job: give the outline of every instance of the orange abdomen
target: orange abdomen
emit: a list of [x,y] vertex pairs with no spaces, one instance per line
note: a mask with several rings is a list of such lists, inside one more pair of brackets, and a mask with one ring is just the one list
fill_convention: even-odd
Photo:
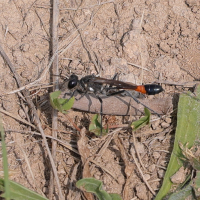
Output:
[[139,92],[145,94],[147,93],[144,85],[141,85],[137,86],[138,87],[134,90]]

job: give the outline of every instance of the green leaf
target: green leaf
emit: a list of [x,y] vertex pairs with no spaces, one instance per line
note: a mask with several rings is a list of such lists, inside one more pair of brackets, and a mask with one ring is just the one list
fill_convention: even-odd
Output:
[[[28,189],[21,185],[10,180],[9,182],[10,198],[16,200],[48,200],[48,199]],[[0,183],[1,187],[4,187],[5,182],[4,181],[1,177],[0,179]],[[1,197],[5,197],[5,193],[1,195]]]
[[117,194],[110,194],[103,190],[102,187],[102,182],[96,179],[92,178],[84,178],[86,179],[82,179],[76,182],[76,186],[79,188],[88,192],[94,193],[98,198],[100,200],[121,200],[121,197]]
[[146,108],[144,108],[145,116],[140,119],[136,121],[131,124],[131,127],[133,127],[133,131],[134,131],[148,124],[149,124],[150,120],[150,115],[151,115],[150,111]]
[[71,109],[74,103],[75,99],[74,95],[73,97],[72,97],[69,99],[59,99],[59,102],[62,106],[63,110],[67,110]]
[[57,99],[61,93],[61,91],[56,91],[51,93],[50,94],[50,103],[54,109],[57,109],[57,105],[55,101],[55,99]]
[[200,122],[199,124],[200,118],[200,86],[198,86],[196,92],[196,96],[197,97],[193,98],[191,93],[185,94],[181,94],[179,100],[178,106],[177,125],[173,150],[165,175],[162,186],[160,190],[155,199],[155,200],[159,200],[164,198],[170,190],[172,186],[172,181],[171,183],[170,177],[178,171],[181,166],[183,166],[183,161],[181,161],[182,150],[180,149],[179,144],[180,143],[184,145],[182,146],[186,146],[190,149],[193,145],[194,147],[197,140],[198,141],[199,140],[200,130]]
[[74,103],[75,98],[73,97],[69,99],[57,98],[60,96],[61,92],[62,91],[56,91],[51,93],[50,94],[50,102],[53,108],[63,113],[68,110],[71,109]]
[[101,129],[101,122],[99,122],[100,118],[99,120],[99,116],[100,115],[96,114],[92,117],[91,123],[89,127],[89,131],[91,131],[97,129]]
[[6,200],[11,198],[10,193],[9,185],[10,181],[9,178],[9,174],[8,170],[9,168],[8,166],[7,153],[5,140],[5,136],[3,128],[1,121],[1,117],[0,119],[0,123],[1,139],[2,150],[3,158],[3,169],[4,173],[5,185],[4,183],[5,189],[5,198]]
[[[106,135],[108,132],[108,125],[106,129],[104,129],[101,125],[100,115],[96,114],[92,117],[92,118],[91,122],[89,126],[89,131],[94,133],[94,134],[98,136],[102,135]],[[101,132],[102,129],[102,134]]]
[[118,194],[113,193],[109,193],[109,194],[112,199],[113,200],[122,200],[121,196]]
[[61,93],[61,91],[56,91],[51,93],[50,94],[50,99],[52,100],[58,98]]
[[196,178],[195,176],[193,187],[195,194],[195,195],[199,197],[200,195],[200,190],[199,192],[200,184],[200,171],[197,171],[196,174]]
[[191,186],[189,184],[188,186],[179,191],[172,194],[168,199],[169,200],[183,200],[190,199],[194,199],[193,192],[193,190]]

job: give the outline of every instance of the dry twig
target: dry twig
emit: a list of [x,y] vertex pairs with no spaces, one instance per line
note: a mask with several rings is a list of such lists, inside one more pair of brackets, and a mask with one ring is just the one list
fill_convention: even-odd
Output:
[[125,169],[124,171],[126,175],[126,182],[124,186],[123,193],[123,198],[124,200],[128,200],[129,194],[129,187],[134,168],[134,164],[130,162],[130,160],[126,152],[122,142],[120,138],[115,137],[114,139],[116,144],[118,147],[120,151],[122,159],[123,159],[125,165]]
[[139,171],[142,178],[146,185],[149,189],[154,196],[155,194],[155,193],[145,178],[141,169],[138,162],[137,161],[136,157],[135,156],[135,152],[133,147],[132,146],[130,151],[136,165]]
[[[52,53],[56,55],[54,60],[52,64],[53,79],[54,85],[53,91],[59,90],[59,75],[58,60],[58,56],[56,53],[58,50],[58,29],[57,31],[58,26],[59,8],[59,0],[53,0],[53,12],[52,31]],[[57,137],[58,120],[57,122],[58,115],[58,111],[55,109],[53,109],[52,112],[52,135],[54,138],[58,138]],[[49,193],[49,199],[53,199],[54,187],[54,176],[52,169],[50,173]],[[57,144],[56,140],[52,140],[52,156],[54,160],[55,164],[56,162],[56,154]],[[61,198],[64,199],[63,195]]]
[[[62,145],[78,155],[79,155],[79,153],[74,147],[78,148],[77,147],[72,145],[66,141],[60,140],[56,138],[52,137],[54,136],[45,135],[46,138],[49,138],[58,142]],[[4,131],[7,132],[14,132],[18,133],[29,134],[41,136],[41,133],[33,131],[16,130],[15,130],[9,129]]]
[[34,128],[37,129],[37,127],[27,121],[23,119],[21,119],[21,118],[6,111],[1,108],[0,107],[0,112],[9,116],[23,123],[24,124],[25,124]]
[[[85,136],[86,130],[87,129],[83,128],[80,133],[80,138],[77,143],[79,152],[80,153],[83,167],[82,178],[86,178],[91,177],[91,175],[89,165],[90,150],[87,146],[88,142],[88,138]],[[85,197],[89,200],[93,200],[94,198],[92,194],[93,193],[83,192]]]

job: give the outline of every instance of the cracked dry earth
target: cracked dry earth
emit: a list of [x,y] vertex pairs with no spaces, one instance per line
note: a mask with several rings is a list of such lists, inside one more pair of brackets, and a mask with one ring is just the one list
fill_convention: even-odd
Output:
[[[142,84],[157,82],[162,84],[165,92],[153,97],[146,97],[149,102],[158,101],[162,103],[164,98],[173,98],[173,106],[168,106],[162,119],[153,114],[151,126],[146,126],[133,133],[127,128],[129,123],[141,117],[133,115],[120,117],[107,115],[103,116],[103,123],[113,127],[108,135],[101,138],[85,135],[84,128],[88,129],[92,114],[71,109],[66,116],[59,114],[58,121],[58,144],[56,152],[56,167],[63,195],[67,199],[83,199],[83,194],[74,184],[85,175],[85,167],[87,163],[88,170],[86,174],[103,181],[104,188],[107,192],[120,194],[124,200],[136,199],[141,200],[153,199],[161,186],[173,146],[174,132],[176,125],[176,118],[177,98],[180,92],[194,85],[200,78],[200,0],[135,0],[97,1],[93,0],[77,1],[64,1],[60,0],[58,33],[59,47],[59,72],[67,77],[74,73],[81,77],[91,74],[99,74],[103,77],[110,78],[117,72],[124,81]],[[0,44],[11,61],[20,77],[21,83],[27,85],[40,77],[43,70],[47,68],[51,55],[52,2],[45,0],[20,0],[16,1],[0,0]],[[11,179],[43,195],[48,196],[51,165],[41,136],[32,133],[36,130],[19,120],[14,119],[18,117],[34,124],[34,118],[25,100],[16,93],[7,95],[7,93],[18,88],[14,77],[4,59],[0,56],[0,95],[1,111],[7,111],[11,116],[7,114],[1,114],[6,136],[10,174]],[[52,91],[51,88],[33,86],[30,90],[32,99],[37,109],[44,132],[49,137],[52,133],[52,109],[49,104],[48,94]],[[45,85],[52,82],[53,75],[50,69],[40,82]],[[143,176],[151,188],[145,183],[135,163],[139,163]],[[58,190],[55,183],[54,199],[58,199]],[[82,129],[81,136],[73,124]],[[51,140],[47,139],[50,147],[51,147]],[[120,131],[117,127],[123,127]],[[69,142],[69,146],[63,145]],[[116,109],[120,108],[115,104]]]

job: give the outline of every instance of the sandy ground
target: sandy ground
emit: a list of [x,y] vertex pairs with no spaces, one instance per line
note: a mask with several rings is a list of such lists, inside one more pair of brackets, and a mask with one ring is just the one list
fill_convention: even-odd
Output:
[[[68,78],[73,72],[80,77],[91,74],[98,74],[106,78],[110,78],[118,72],[122,80],[139,84],[143,84],[155,82],[161,82],[165,92],[147,99],[153,101],[157,99],[174,98],[189,85],[200,79],[200,69],[199,65],[200,57],[200,2],[193,0],[161,0],[97,1],[90,0],[80,1],[60,1],[58,36],[59,44],[59,72]],[[139,153],[144,168],[141,167],[144,176],[156,194],[161,186],[163,177],[169,160],[173,142],[174,129],[176,125],[176,117],[172,113],[178,105],[175,100],[174,109],[167,110],[162,120],[156,116],[152,116],[152,125],[141,129],[135,133],[135,141],[129,129],[124,129],[103,138],[85,137],[85,148],[89,150],[88,157],[90,157],[89,167],[91,176],[103,181],[104,189],[111,193],[118,193],[125,199],[136,199],[140,200],[153,199],[154,196],[143,180],[135,164],[138,160],[134,160],[132,154],[135,154],[134,145]],[[16,1],[0,0],[0,44],[8,56],[15,68],[23,85],[27,85],[40,77],[43,70],[47,68],[51,55],[52,5],[50,1],[42,0],[20,0]],[[9,167],[12,173],[11,179],[41,194],[48,195],[49,190],[50,164],[42,138],[27,131],[35,131],[33,128],[7,115],[2,114],[2,120],[6,133]],[[75,182],[83,177],[83,155],[78,155],[58,141],[56,160],[57,171],[65,199],[82,199],[82,193],[75,186]],[[46,135],[51,135],[52,127],[51,114],[52,110],[48,102],[48,94],[52,89],[43,89],[33,88],[31,98],[36,106]],[[0,97],[1,108],[15,117],[19,117],[34,124],[34,119],[25,101],[16,94],[6,95]],[[58,125],[58,137],[61,141],[70,143],[76,150],[79,133],[70,121],[59,114]],[[0,56],[0,93],[4,94],[18,88],[12,73],[2,58]],[[79,128],[88,127],[92,114],[84,112],[70,110],[67,115]],[[110,131],[136,120],[139,116],[131,116],[119,117],[106,115],[103,122],[116,127]],[[50,69],[40,83],[48,84],[52,81],[53,74]],[[59,193],[55,185],[55,194]],[[177,84],[184,84],[177,89]],[[47,141],[51,148],[51,140]]]

